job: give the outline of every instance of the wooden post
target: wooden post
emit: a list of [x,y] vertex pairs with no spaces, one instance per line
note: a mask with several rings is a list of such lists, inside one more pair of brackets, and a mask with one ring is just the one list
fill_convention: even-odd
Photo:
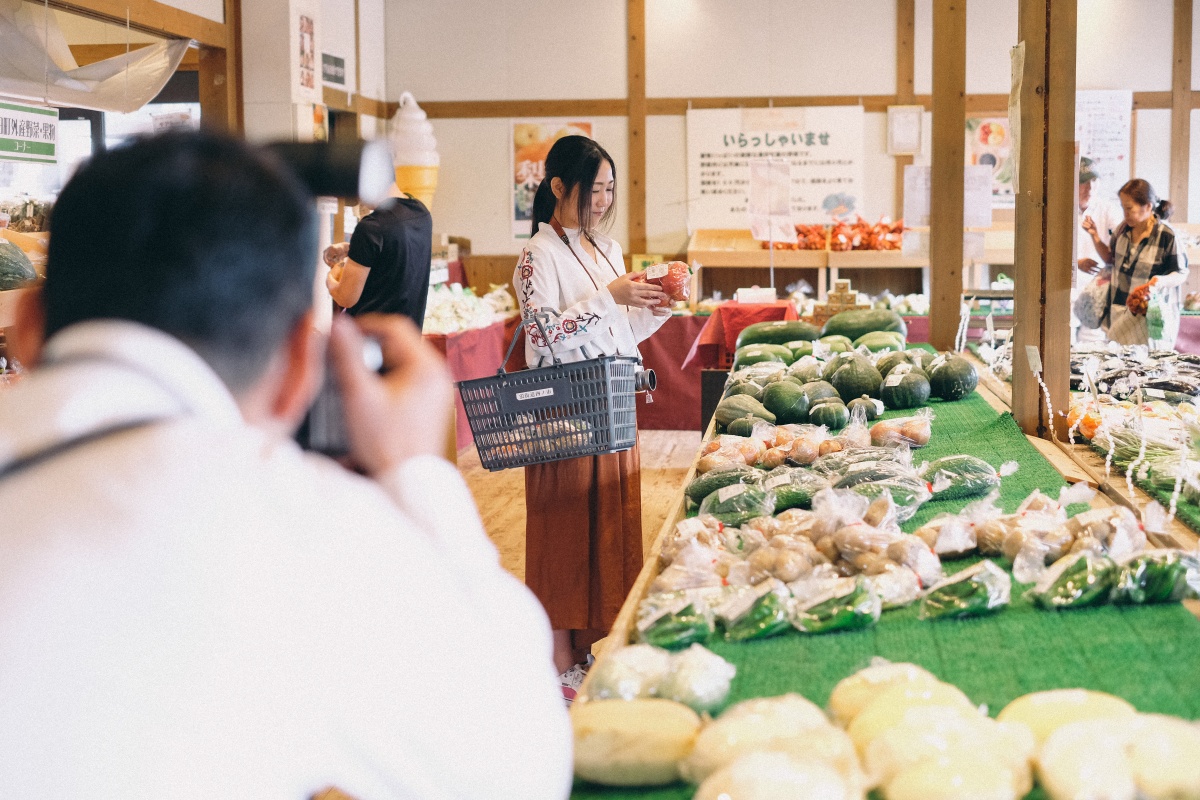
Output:
[[627,0],[627,51],[628,185],[623,192],[628,211],[629,253],[644,253],[647,248],[646,205],[646,87],[645,68],[646,56],[645,33],[645,0]]
[[207,127],[232,133],[241,133],[243,129],[240,58],[240,0],[225,0],[225,22],[226,40],[223,47],[213,45],[201,44],[199,50],[199,88],[202,124]]
[[[915,0],[897,0],[896,45],[896,105],[910,105],[915,103],[914,80],[914,42],[915,20]],[[895,156],[894,220],[902,218],[904,203],[904,168],[914,162],[912,156]]]
[[1065,414],[1069,400],[1070,292],[1075,237],[1074,208],[1077,202],[1074,130],[1077,0],[1019,0],[1019,37],[1025,47],[1021,92],[1019,169],[1016,214],[1014,354],[1012,411],[1025,433],[1049,437],[1050,421],[1042,391],[1029,365],[1028,348],[1036,348],[1055,415],[1054,430],[1065,439]]
[[1192,31],[1193,7],[1192,0],[1174,0],[1171,129],[1170,182],[1168,195],[1174,206],[1174,221],[1189,222],[1188,203],[1190,146],[1191,79],[1192,63]]
[[966,0],[935,0],[933,4],[933,94],[930,260],[930,343],[940,350],[952,349],[958,331],[962,293],[965,137]]

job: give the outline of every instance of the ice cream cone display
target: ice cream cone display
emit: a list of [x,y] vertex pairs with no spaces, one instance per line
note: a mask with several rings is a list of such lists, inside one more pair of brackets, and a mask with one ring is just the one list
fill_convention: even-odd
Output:
[[400,97],[398,110],[389,123],[389,136],[392,148],[397,188],[415,197],[430,208],[437,185],[438,170],[440,162],[432,126],[410,92],[404,92]]

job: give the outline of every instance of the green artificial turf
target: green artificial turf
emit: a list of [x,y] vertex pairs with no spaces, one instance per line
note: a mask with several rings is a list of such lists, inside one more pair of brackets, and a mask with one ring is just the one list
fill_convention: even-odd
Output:
[[[708,647],[738,667],[729,702],[796,691],[824,707],[835,684],[877,657],[917,663],[962,689],[974,702],[987,705],[992,716],[1017,696],[1044,689],[1080,687],[1122,695],[1140,710],[1200,719],[1200,622],[1181,606],[1111,607],[1055,612],[1037,609],[1021,596],[1027,587],[1014,584],[1012,605],[998,613],[982,618],[933,622],[918,621],[916,606],[886,612],[878,624],[869,630],[811,636],[792,633],[761,641],[736,644],[712,642]],[[974,454],[999,468],[1006,460],[1018,461],[1020,470],[1002,480],[1000,506],[1009,513],[1035,488],[1054,496],[1065,484],[1059,472],[1027,441],[1010,414],[999,414],[975,393],[960,402],[931,404],[935,417],[930,445],[914,452],[914,463],[956,453]],[[572,798],[684,800],[693,796],[694,788],[683,784],[657,789],[614,789],[579,783]],[[928,502],[904,528],[909,531],[941,512],[957,511],[970,500]],[[949,572],[975,561],[948,562]],[[906,416],[912,412],[888,412],[883,418]],[[1028,800],[1044,798],[1039,789]]]

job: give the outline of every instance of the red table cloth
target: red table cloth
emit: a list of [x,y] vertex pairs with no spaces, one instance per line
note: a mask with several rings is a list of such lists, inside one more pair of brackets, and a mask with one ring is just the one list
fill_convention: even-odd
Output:
[[[510,319],[496,322],[489,326],[450,334],[426,334],[425,339],[442,353],[445,357],[453,378],[456,382],[484,377],[495,374],[499,367],[519,321],[517,316]],[[460,398],[456,394],[456,425],[457,445],[459,449],[470,446],[473,442],[469,424]],[[519,341],[510,364],[510,368],[520,369],[524,367],[524,349]]]
[[722,363],[723,357],[735,353],[737,336],[749,325],[761,322],[798,319],[795,306],[786,300],[770,304],[740,304],[736,302],[727,302],[717,307],[707,321],[692,346],[684,363],[685,368],[697,362],[701,368],[714,369],[727,367]]
[[639,345],[645,367],[655,370],[658,386],[653,395],[653,403],[648,403],[646,394],[637,395],[638,428],[645,430],[700,430],[701,420],[700,397],[700,364],[694,360],[685,367],[689,352],[707,322],[707,317],[685,316],[673,316],[654,335]]

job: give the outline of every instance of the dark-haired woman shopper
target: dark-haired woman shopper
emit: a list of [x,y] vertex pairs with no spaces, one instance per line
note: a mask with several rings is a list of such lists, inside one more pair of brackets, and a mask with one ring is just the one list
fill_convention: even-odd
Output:
[[[585,136],[567,136],[557,141],[546,156],[545,173],[534,200],[532,235],[515,270],[514,282],[525,319],[535,312],[549,312],[548,343],[534,324],[526,324],[526,356],[531,367],[551,363],[551,349],[564,363],[612,355],[637,356],[637,344],[651,336],[670,315],[669,301],[659,287],[630,279],[619,244],[599,231],[611,221],[616,194],[614,161],[600,145]],[[526,583],[544,605],[554,631],[554,658],[567,700],[573,699],[590,646],[609,630],[643,563],[639,455],[637,446],[628,451],[526,467]]]
[[[1177,336],[1182,305],[1181,287],[1188,275],[1187,258],[1174,232],[1165,222],[1171,216],[1172,204],[1167,200],[1160,200],[1149,183],[1142,179],[1132,179],[1120,188],[1118,194],[1124,214],[1124,222],[1114,233],[1111,246],[1113,273],[1109,291],[1109,308],[1104,323],[1104,329],[1111,340],[1124,345],[1148,344],[1157,348],[1172,349]],[[1159,296],[1158,309],[1161,313],[1161,322],[1156,318],[1153,325],[1148,324],[1147,312],[1152,288]]]

